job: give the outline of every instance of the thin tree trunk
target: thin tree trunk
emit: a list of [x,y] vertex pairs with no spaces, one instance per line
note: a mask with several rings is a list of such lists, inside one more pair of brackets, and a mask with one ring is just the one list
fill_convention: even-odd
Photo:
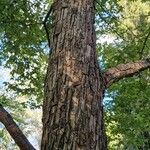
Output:
[[28,140],[23,133],[19,128],[17,124],[14,121],[11,115],[5,110],[1,104],[0,105],[0,122],[2,122],[5,126],[7,130],[11,136],[14,140],[16,144],[17,144],[20,149],[21,150],[35,150],[35,149]]
[[94,25],[94,17],[95,13],[94,4],[94,0],[54,0],[52,11],[53,21],[54,26],[51,41],[52,54],[50,55],[47,74],[45,84],[45,94],[43,108],[43,131],[41,149],[44,150],[53,150],[57,149],[62,150],[106,150],[104,131],[103,126],[102,104],[103,90],[101,84],[99,68],[96,56],[96,39]]

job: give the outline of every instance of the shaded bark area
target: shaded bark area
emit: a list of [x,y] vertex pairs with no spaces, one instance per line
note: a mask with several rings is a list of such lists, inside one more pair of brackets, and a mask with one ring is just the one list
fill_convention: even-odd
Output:
[[108,87],[113,83],[125,77],[130,77],[136,74],[149,68],[150,68],[150,58],[145,59],[147,60],[140,60],[135,62],[131,62],[126,64],[119,64],[118,66],[111,68],[107,69],[104,73],[103,77],[105,82],[105,86]]
[[33,147],[25,136],[19,128],[17,124],[13,121],[13,119],[9,113],[1,106],[3,105],[0,105],[0,122],[2,122],[5,126],[7,130],[11,136],[14,140],[17,145],[18,145],[21,150],[35,150],[35,148]]
[[53,25],[54,25],[53,32],[51,39],[51,48],[52,52],[50,56],[49,61],[45,84],[45,92],[43,108],[43,131],[41,147],[42,150],[53,150],[57,149],[62,150],[106,150],[103,122],[102,107],[103,88],[102,83],[100,76],[99,68],[96,56],[96,39],[94,25],[94,0],[54,0],[53,9],[52,7]]

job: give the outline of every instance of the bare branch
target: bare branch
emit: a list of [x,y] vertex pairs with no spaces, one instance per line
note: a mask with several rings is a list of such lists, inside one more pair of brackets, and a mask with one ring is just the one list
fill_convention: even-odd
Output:
[[150,28],[148,29],[149,31],[144,41],[143,46],[140,52],[141,58],[139,59],[142,59],[142,57],[146,44],[148,39],[150,35]]
[[49,49],[50,47],[50,38],[49,33],[47,28],[47,24],[46,23],[52,11],[53,3],[50,7],[50,8],[44,19],[43,23],[43,27],[44,26],[47,38]]
[[108,87],[113,83],[116,82],[121,79],[125,77],[130,77],[134,75],[135,75],[135,74],[147,69],[148,68],[150,68],[150,58],[145,59],[147,60],[140,60],[138,61],[125,64],[121,64],[115,67],[108,69],[104,72],[104,76],[105,86]]
[[0,105],[0,122],[2,122],[5,126],[7,130],[11,136],[14,140],[17,145],[18,145],[21,150],[35,150],[35,148],[33,147],[25,136],[19,128],[17,124],[14,121],[11,115],[5,110],[1,104]]

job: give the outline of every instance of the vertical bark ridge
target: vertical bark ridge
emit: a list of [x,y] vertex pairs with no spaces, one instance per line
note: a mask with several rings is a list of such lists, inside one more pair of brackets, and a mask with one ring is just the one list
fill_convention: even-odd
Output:
[[94,25],[94,0],[54,0],[54,3],[52,13],[54,19],[53,22],[54,26],[53,30],[53,34],[51,38],[51,43],[52,53],[49,59],[47,74],[45,85],[45,94],[43,108],[43,132],[41,148],[43,150],[53,150],[57,149],[62,150],[105,150],[105,145],[103,132],[102,111],[102,104],[101,100],[102,96],[102,88],[100,85],[100,81],[98,65],[96,57],[96,39]]

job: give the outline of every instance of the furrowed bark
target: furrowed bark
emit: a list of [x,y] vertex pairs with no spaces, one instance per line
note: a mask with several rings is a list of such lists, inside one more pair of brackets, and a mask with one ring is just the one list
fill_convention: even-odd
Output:
[[145,59],[147,60],[140,60],[138,61],[125,64],[121,64],[116,67],[111,68],[105,71],[103,77],[104,75],[105,86],[108,87],[113,83],[114,83],[121,79],[126,77],[130,77],[136,74],[149,68],[150,68],[150,58]]
[[17,124],[13,121],[13,119],[9,113],[4,109],[2,105],[0,105],[0,122],[2,122],[11,136],[14,140],[15,142],[21,150],[35,150],[35,148],[33,147],[25,136],[19,128]]
[[52,52],[50,56],[49,61],[45,84],[45,89],[43,109],[43,133],[42,137],[41,150],[105,150],[106,148],[104,131],[103,120],[102,108],[103,86],[101,86],[101,79],[99,75],[100,74],[96,54],[96,39],[94,25],[95,10],[94,9],[94,0],[54,0],[52,11],[53,23],[54,24],[53,33],[51,39],[51,46]]

